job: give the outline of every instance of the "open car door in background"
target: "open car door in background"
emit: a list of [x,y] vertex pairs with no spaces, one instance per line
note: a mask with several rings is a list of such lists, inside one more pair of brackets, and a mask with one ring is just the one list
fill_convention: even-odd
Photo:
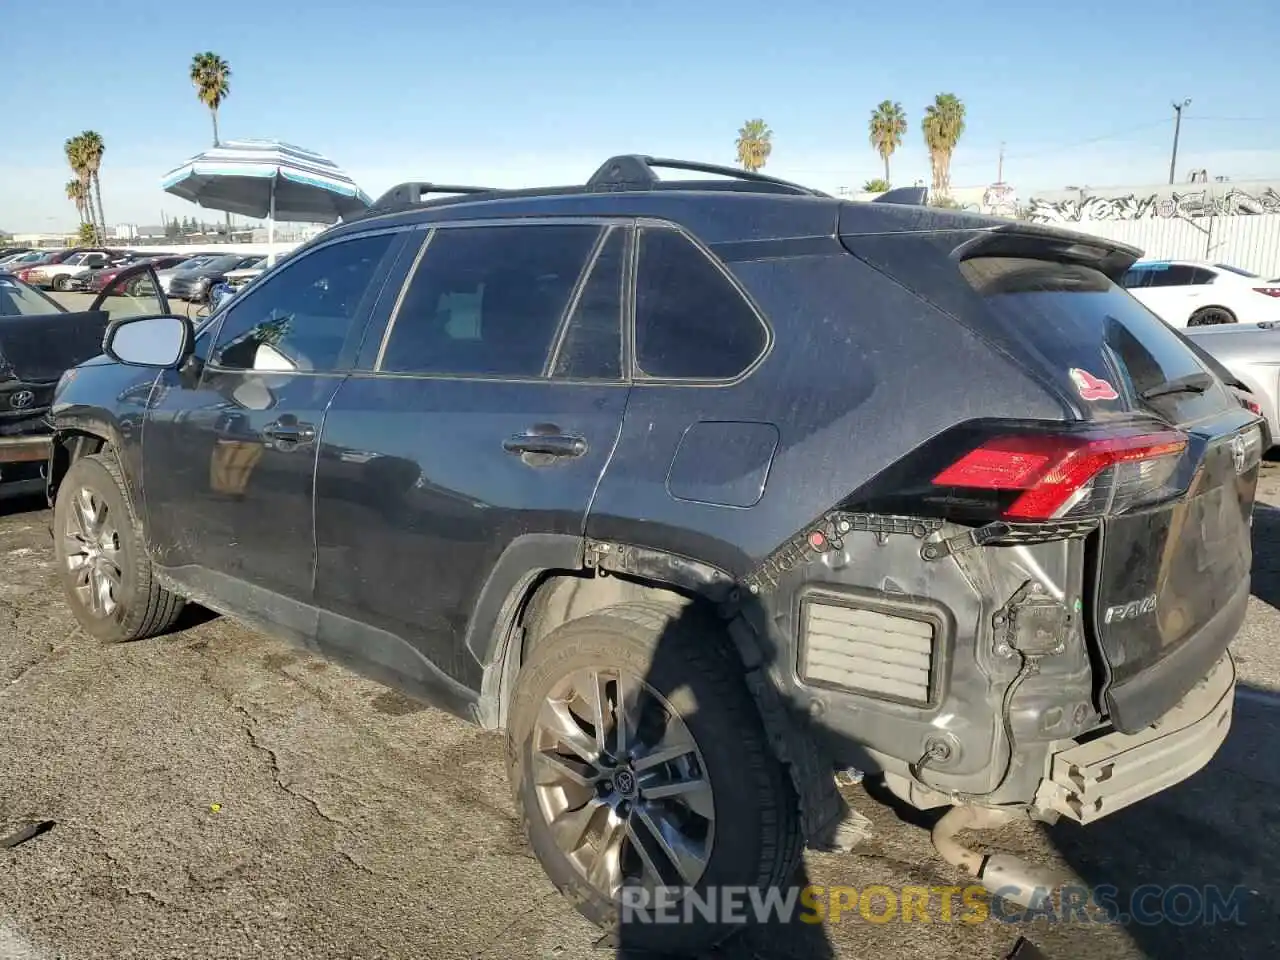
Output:
[[28,384],[55,383],[64,371],[100,354],[105,330],[110,320],[131,316],[164,314],[169,312],[168,302],[151,267],[143,264],[122,272],[108,284],[85,311],[13,317],[6,317],[0,329],[0,350],[16,378]]

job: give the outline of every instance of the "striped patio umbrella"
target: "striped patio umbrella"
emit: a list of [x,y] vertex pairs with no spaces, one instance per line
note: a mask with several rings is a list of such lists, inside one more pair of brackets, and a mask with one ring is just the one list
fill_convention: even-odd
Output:
[[268,220],[268,242],[274,244],[274,222],[331,223],[364,211],[372,201],[343,170],[322,154],[274,140],[228,140],[187,160],[162,178],[163,190],[207,208]]

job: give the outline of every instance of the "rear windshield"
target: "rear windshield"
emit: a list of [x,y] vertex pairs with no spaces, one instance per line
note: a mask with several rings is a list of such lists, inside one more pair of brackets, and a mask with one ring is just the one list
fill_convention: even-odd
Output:
[[[987,337],[995,339],[1088,402],[1092,386],[1111,387],[1123,398],[1093,403],[1090,415],[1099,417],[1141,408],[1174,422],[1187,422],[1219,412],[1233,401],[1217,382],[1204,389],[1204,374],[1225,372],[1215,363],[1205,364],[1184,339],[1124,289],[1097,270],[1077,264],[1013,256],[980,256],[958,261],[950,255],[963,237],[933,235],[898,242],[885,238],[867,248],[865,259]],[[1188,379],[1203,390],[1167,393],[1157,398],[1143,399],[1143,395]]]

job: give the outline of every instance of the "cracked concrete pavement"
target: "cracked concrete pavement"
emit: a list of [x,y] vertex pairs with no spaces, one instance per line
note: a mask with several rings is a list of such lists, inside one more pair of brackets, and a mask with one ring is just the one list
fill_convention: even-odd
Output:
[[[75,630],[53,579],[47,512],[37,504],[0,504],[0,837],[34,820],[56,823],[48,832],[0,854],[0,958],[401,958],[506,957],[607,958],[614,954],[547,881],[520,834],[503,772],[501,740],[224,618],[193,611],[170,637],[123,646],[99,646]],[[724,955],[763,958],[842,956],[995,958],[1024,933],[1052,957],[1261,956],[1280,947],[1280,831],[1268,813],[1280,781],[1280,760],[1273,747],[1280,725],[1280,511],[1263,505],[1256,523],[1255,598],[1236,648],[1245,685],[1229,741],[1210,767],[1181,786],[1086,830],[1018,825],[989,835],[990,845],[1061,866],[1087,883],[1219,885],[1243,890],[1243,926],[957,923],[873,924],[847,914],[842,922],[757,935],[724,948]],[[813,884],[953,885],[958,877],[932,854],[927,835],[857,787],[847,795],[874,822],[875,836],[855,855],[809,854],[805,870]],[[1280,465],[1266,466],[1261,499],[1280,508]]]

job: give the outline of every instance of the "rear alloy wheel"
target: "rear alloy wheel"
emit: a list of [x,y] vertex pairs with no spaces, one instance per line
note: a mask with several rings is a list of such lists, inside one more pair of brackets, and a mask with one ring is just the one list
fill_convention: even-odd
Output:
[[1210,306],[1195,311],[1188,321],[1188,327],[1214,325],[1237,322],[1237,318],[1231,311],[1224,307]]
[[[508,736],[509,775],[530,843],[551,879],[587,918],[617,934],[619,949],[661,952],[711,946],[739,927],[742,917],[705,917],[699,910],[704,901],[718,908],[723,888],[767,888],[790,880],[801,850],[796,798],[785,768],[771,754],[759,716],[721,624],[694,611],[644,603],[621,604],[562,625],[538,643],[525,662],[516,684]],[[667,898],[675,923],[651,922]],[[696,893],[698,906],[684,911],[681,899]],[[648,914],[628,914],[628,906],[648,909]]]
[[122,642],[156,635],[170,628],[183,608],[183,600],[156,583],[144,548],[139,525],[130,506],[118,465],[110,453],[84,457],[73,463],[59,487],[54,509],[55,557],[67,600],[80,626],[90,635],[105,642]]

